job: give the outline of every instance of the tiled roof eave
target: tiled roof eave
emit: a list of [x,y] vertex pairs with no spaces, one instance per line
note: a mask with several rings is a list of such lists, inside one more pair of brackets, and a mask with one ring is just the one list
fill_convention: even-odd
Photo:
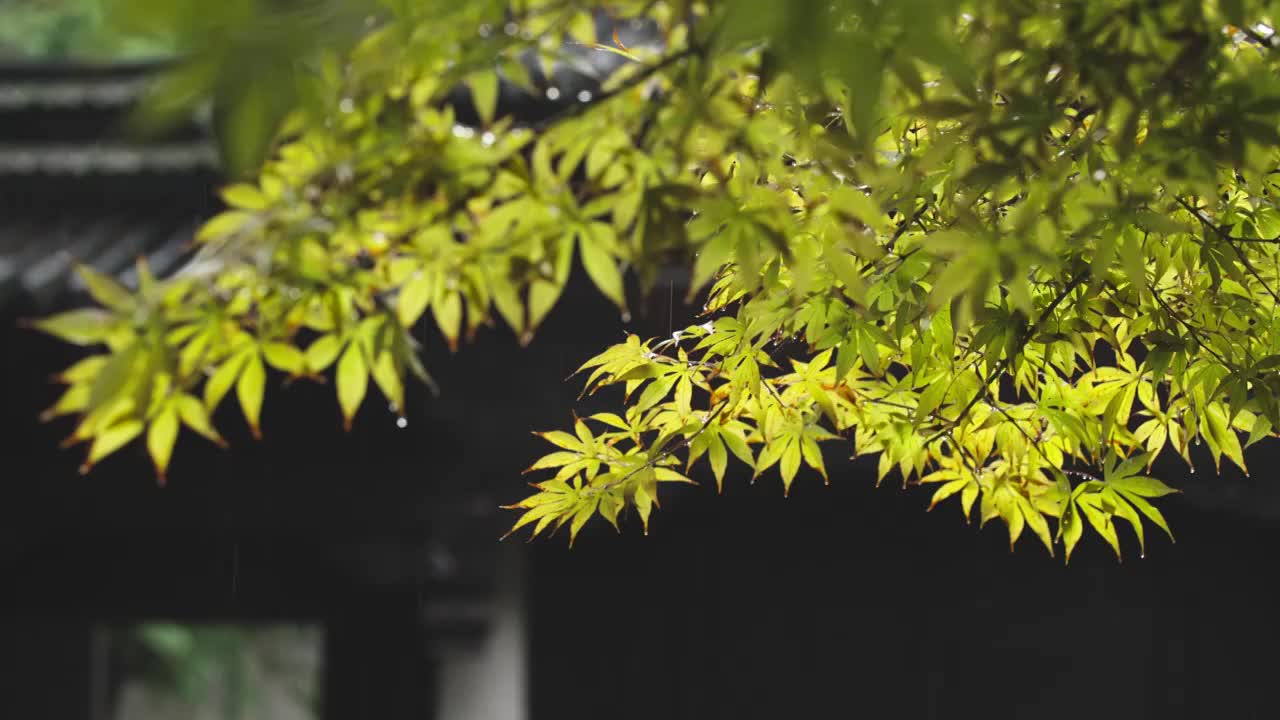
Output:
[[140,99],[150,79],[146,77],[133,78],[34,80],[0,80],[0,112],[89,108],[121,108],[133,105]]
[[91,174],[128,175],[140,173],[170,173],[218,169],[218,157],[215,148],[209,142],[194,142],[151,144],[133,144],[112,142],[87,145],[58,144],[42,145],[12,145],[0,144],[0,176],[41,174],[77,176]]

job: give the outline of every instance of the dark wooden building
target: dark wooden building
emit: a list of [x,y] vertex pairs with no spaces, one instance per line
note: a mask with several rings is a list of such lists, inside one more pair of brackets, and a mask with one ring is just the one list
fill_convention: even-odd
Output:
[[0,687],[2,717],[91,717],[110,703],[90,695],[105,660],[92,652],[94,627],[161,618],[201,622],[311,622],[326,630],[324,715],[334,717],[429,717],[437,702],[436,681],[443,656],[482,643],[493,618],[501,523],[495,481],[516,455],[493,452],[480,437],[489,412],[509,412],[523,401],[512,393],[475,402],[475,391],[429,400],[424,391],[412,396],[409,427],[398,428],[392,415],[369,407],[356,433],[342,434],[330,388],[302,387],[273,390],[261,444],[232,429],[233,452],[221,452],[184,436],[169,488],[157,488],[140,452],[127,452],[83,477],[76,473],[77,452],[56,449],[67,423],[37,424],[36,415],[58,392],[47,378],[76,357],[75,351],[18,326],[18,321],[88,301],[71,270],[80,261],[132,284],[135,258],[145,256],[156,273],[169,273],[187,257],[193,229],[217,208],[216,151],[198,122],[146,140],[127,133],[126,118],[153,69],[143,66],[13,66],[0,69],[0,374],[3,391],[4,500],[0,501],[0,663],[9,671]]

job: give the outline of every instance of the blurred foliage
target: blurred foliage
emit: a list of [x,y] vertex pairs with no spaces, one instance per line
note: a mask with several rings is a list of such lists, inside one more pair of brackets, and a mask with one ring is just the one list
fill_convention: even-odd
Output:
[[176,697],[189,707],[216,705],[228,720],[262,716],[259,693],[263,688],[255,686],[267,680],[301,682],[303,687],[293,689],[301,706],[315,708],[319,697],[314,688],[316,678],[301,678],[288,676],[290,672],[296,673],[296,667],[275,668],[275,672],[285,671],[285,677],[264,676],[263,671],[273,669],[259,667],[273,644],[296,643],[307,631],[299,629],[273,630],[243,626],[186,624],[156,621],[136,625],[116,632],[127,677],[139,679],[155,692]]
[[0,61],[7,58],[31,61],[115,61],[159,58],[169,56],[175,50],[171,35],[163,33],[145,37],[124,32],[108,19],[110,0],[5,0],[0,6]]
[[[1280,54],[1272,34],[1280,3],[1255,1],[831,0],[781,3],[752,0],[497,1],[387,0],[348,52],[329,53],[323,2],[307,4],[311,25],[283,23],[296,3],[237,0],[213,6],[128,0],[134,13],[203,46],[196,86],[228,94],[228,139],[240,167],[272,148],[254,179],[225,188],[229,209],[203,227],[197,260],[171,279],[143,278],[138,293],[84,271],[99,305],[41,321],[48,333],[101,350],[62,375],[69,388],[52,412],[81,418],[70,441],[89,443],[86,468],[135,440],[144,441],[162,478],[181,426],[221,443],[209,417],[232,391],[256,433],[270,376],[332,377],[348,423],[374,387],[400,409],[407,375],[427,379],[409,330],[430,316],[450,346],[499,319],[526,341],[554,306],[576,261],[620,311],[673,263],[690,267],[703,308],[698,323],[663,339],[630,338],[587,363],[589,389],[622,385],[624,407],[542,435],[556,449],[529,469],[555,473],[517,506],[534,533],[634,512],[646,526],[663,482],[688,482],[688,467],[704,460],[720,483],[731,457],[759,475],[776,467],[787,489],[804,466],[825,479],[824,442],[879,456],[880,474],[934,487],[933,503],[956,497],[966,517],[1004,521],[1013,544],[1026,532],[1068,558],[1088,526],[1120,554],[1119,523],[1144,546],[1144,522],[1169,530],[1153,500],[1174,491],[1146,474],[1157,456],[1170,449],[1191,463],[1194,444],[1245,468],[1243,450],[1280,424],[1280,216],[1273,201],[1280,164]],[[562,89],[545,69],[583,49],[627,58],[620,70],[590,90]],[[617,18],[645,17],[658,27],[660,47],[633,48],[597,34],[591,13],[600,7]],[[546,98],[553,112],[535,121],[510,116],[510,96]],[[309,110],[278,124],[287,88],[306,86]]]
[[250,702],[248,682],[248,660],[250,633],[246,629],[232,626],[193,626],[163,622],[152,622],[135,626],[123,635],[126,662],[152,687],[173,691],[188,703],[205,704],[215,700],[213,692],[216,680],[221,682],[222,697],[216,698],[224,708],[228,720],[241,718]]
[[176,63],[152,90],[150,102],[143,107],[142,125],[155,127],[188,117],[192,108],[205,101],[212,102],[214,124],[227,174],[237,177],[256,171],[285,115],[295,108],[317,108],[332,87],[332,74],[352,44],[378,22],[380,11],[376,0],[224,0],[213,4],[204,0],[102,0],[117,31],[131,36],[171,38],[177,48]]

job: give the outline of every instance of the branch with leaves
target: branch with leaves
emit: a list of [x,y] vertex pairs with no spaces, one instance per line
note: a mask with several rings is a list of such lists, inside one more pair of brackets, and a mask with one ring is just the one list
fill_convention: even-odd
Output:
[[[374,386],[399,409],[407,376],[427,377],[410,330],[431,321],[451,348],[498,319],[526,342],[556,303],[577,259],[603,296],[621,310],[673,263],[688,267],[703,316],[668,340],[627,339],[584,364],[588,390],[621,385],[622,406],[541,435],[556,448],[529,469],[553,474],[513,507],[534,535],[567,525],[571,540],[596,514],[617,525],[632,510],[646,527],[663,482],[690,482],[703,459],[720,485],[734,457],[756,477],[777,468],[786,492],[805,468],[826,479],[823,446],[879,456],[879,479],[896,472],[905,484],[934,485],[933,505],[956,496],[966,518],[1002,519],[1015,543],[1026,531],[1068,558],[1088,525],[1119,553],[1118,519],[1145,545],[1143,522],[1169,530],[1153,500],[1173,491],[1146,473],[1169,446],[1191,464],[1195,442],[1245,468],[1243,450],[1280,424],[1280,324],[1276,317],[1279,272],[1280,58],[1222,28],[1275,23],[1271,3],[1088,2],[1063,7],[951,0],[840,0],[820,6],[753,0],[610,2],[613,18],[642,18],[658,32],[661,50],[607,49],[617,35],[597,37],[596,3],[537,0],[456,4],[402,2],[341,61],[319,62],[317,110],[287,122],[256,179],[226,188],[227,209],[199,233],[201,271],[144,281],[133,293],[89,272],[85,278],[101,306],[40,321],[40,328],[100,351],[63,374],[70,390],[50,413],[80,416],[72,440],[89,442],[88,466],[142,436],[162,475],[182,424],[218,442],[208,417],[233,389],[250,427],[258,428],[264,387],[274,373],[305,378],[330,373],[348,423]],[[503,93],[560,98],[555,61],[576,58],[566,47],[624,57],[627,63],[579,101],[531,124],[504,113]],[[460,124],[456,89],[467,88],[477,122]]]

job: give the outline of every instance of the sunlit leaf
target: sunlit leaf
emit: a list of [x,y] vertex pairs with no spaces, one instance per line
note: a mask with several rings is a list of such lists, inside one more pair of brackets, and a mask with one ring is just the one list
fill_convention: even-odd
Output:
[[249,354],[236,384],[237,397],[245,417],[255,437],[261,437],[260,422],[261,414],[265,393],[266,374],[261,354],[253,352]]
[[162,486],[165,482],[166,475],[178,434],[179,426],[178,410],[171,406],[151,420],[147,432],[146,445],[156,470],[158,479]]
[[366,394],[369,376],[368,368],[363,354],[357,344],[353,343],[348,346],[338,362],[336,374],[336,383],[339,402],[342,411],[345,427],[349,429],[356,413]]

